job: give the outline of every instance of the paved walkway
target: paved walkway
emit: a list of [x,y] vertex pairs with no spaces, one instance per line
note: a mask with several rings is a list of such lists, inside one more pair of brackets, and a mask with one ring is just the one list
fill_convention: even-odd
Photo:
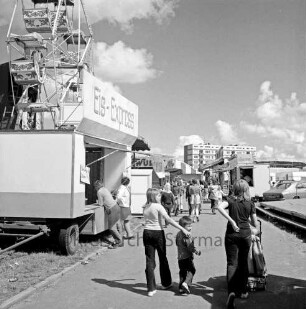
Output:
[[[158,290],[152,298],[147,297],[144,269],[145,265],[144,249],[142,243],[142,233],[138,234],[138,238],[125,247],[114,250],[109,250],[86,265],[82,265],[64,276],[59,280],[43,290],[38,292],[23,302],[12,307],[16,309],[38,309],[45,308],[49,309],[68,308],[133,309],[137,308],[154,309],[175,308],[179,309],[192,308],[225,308],[226,294],[226,280],[225,276],[226,264],[224,245],[223,241],[226,223],[224,218],[219,214],[211,216],[208,204],[204,204],[204,212],[200,218],[200,222],[193,225],[193,235],[203,237],[195,242],[199,245],[203,255],[199,257],[195,256],[195,264],[197,269],[191,296],[182,296],[177,293],[178,269],[176,257],[176,248],[173,242],[176,231],[173,227],[166,228],[168,243],[168,256],[175,286],[169,291]],[[305,269],[306,245],[295,236],[277,228],[270,223],[263,222],[263,245],[269,273],[267,291],[252,293],[249,299],[237,301],[237,308],[253,309],[264,308],[271,309],[306,308],[306,273]],[[160,280],[156,270],[157,282]]]

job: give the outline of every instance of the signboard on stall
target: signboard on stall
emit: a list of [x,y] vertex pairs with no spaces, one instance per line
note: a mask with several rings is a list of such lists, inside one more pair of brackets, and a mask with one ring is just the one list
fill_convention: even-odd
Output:
[[[127,99],[115,91],[109,86],[88,72],[83,69],[82,74],[83,90],[82,88],[84,111],[84,118],[92,121],[92,124],[97,123],[117,131],[136,137],[138,136],[138,106]],[[107,139],[107,136],[103,137]]]
[[132,160],[132,164],[133,168],[153,168],[153,164],[151,158],[147,156],[145,157],[134,157]]
[[133,168],[153,168],[156,173],[160,172],[164,172],[165,168],[165,164],[166,165],[162,157],[163,156],[157,156],[153,155],[151,156],[147,156],[135,155],[132,160],[132,164]]

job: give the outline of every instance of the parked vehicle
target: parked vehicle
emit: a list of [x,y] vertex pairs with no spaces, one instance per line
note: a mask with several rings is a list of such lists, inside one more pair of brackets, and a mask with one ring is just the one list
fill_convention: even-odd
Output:
[[288,180],[284,180],[276,184],[276,186],[269,190],[263,193],[263,197],[264,201],[277,201],[287,199],[293,199],[306,198],[306,180],[296,181]]

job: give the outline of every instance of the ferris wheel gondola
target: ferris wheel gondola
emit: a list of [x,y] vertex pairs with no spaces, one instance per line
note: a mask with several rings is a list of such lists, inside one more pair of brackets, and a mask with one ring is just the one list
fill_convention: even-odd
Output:
[[[16,0],[15,8],[11,20],[7,37],[8,51],[10,59],[10,71],[12,88],[15,83],[22,88],[22,96],[14,99],[14,106],[18,115],[16,122],[16,129],[42,129],[45,122],[45,128],[56,128],[74,124],[71,115],[81,105],[79,93],[81,86],[80,80],[81,76],[80,72],[84,67],[91,72],[91,55],[92,33],[85,11],[83,0],[32,0],[32,7],[30,6],[31,2],[22,0]],[[16,35],[11,32],[15,18],[15,13],[19,2],[21,2],[23,20],[27,34]],[[40,113],[38,118],[42,119],[41,124],[29,126],[24,124],[26,118],[24,113]],[[35,103],[29,94],[30,90],[37,92]]]

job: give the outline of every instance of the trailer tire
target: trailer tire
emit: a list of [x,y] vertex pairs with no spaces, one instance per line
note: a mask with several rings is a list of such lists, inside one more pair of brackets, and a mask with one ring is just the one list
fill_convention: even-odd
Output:
[[59,242],[61,250],[62,253],[68,255],[73,255],[76,253],[79,243],[79,228],[77,224],[73,224],[65,228],[61,228],[59,232]]

